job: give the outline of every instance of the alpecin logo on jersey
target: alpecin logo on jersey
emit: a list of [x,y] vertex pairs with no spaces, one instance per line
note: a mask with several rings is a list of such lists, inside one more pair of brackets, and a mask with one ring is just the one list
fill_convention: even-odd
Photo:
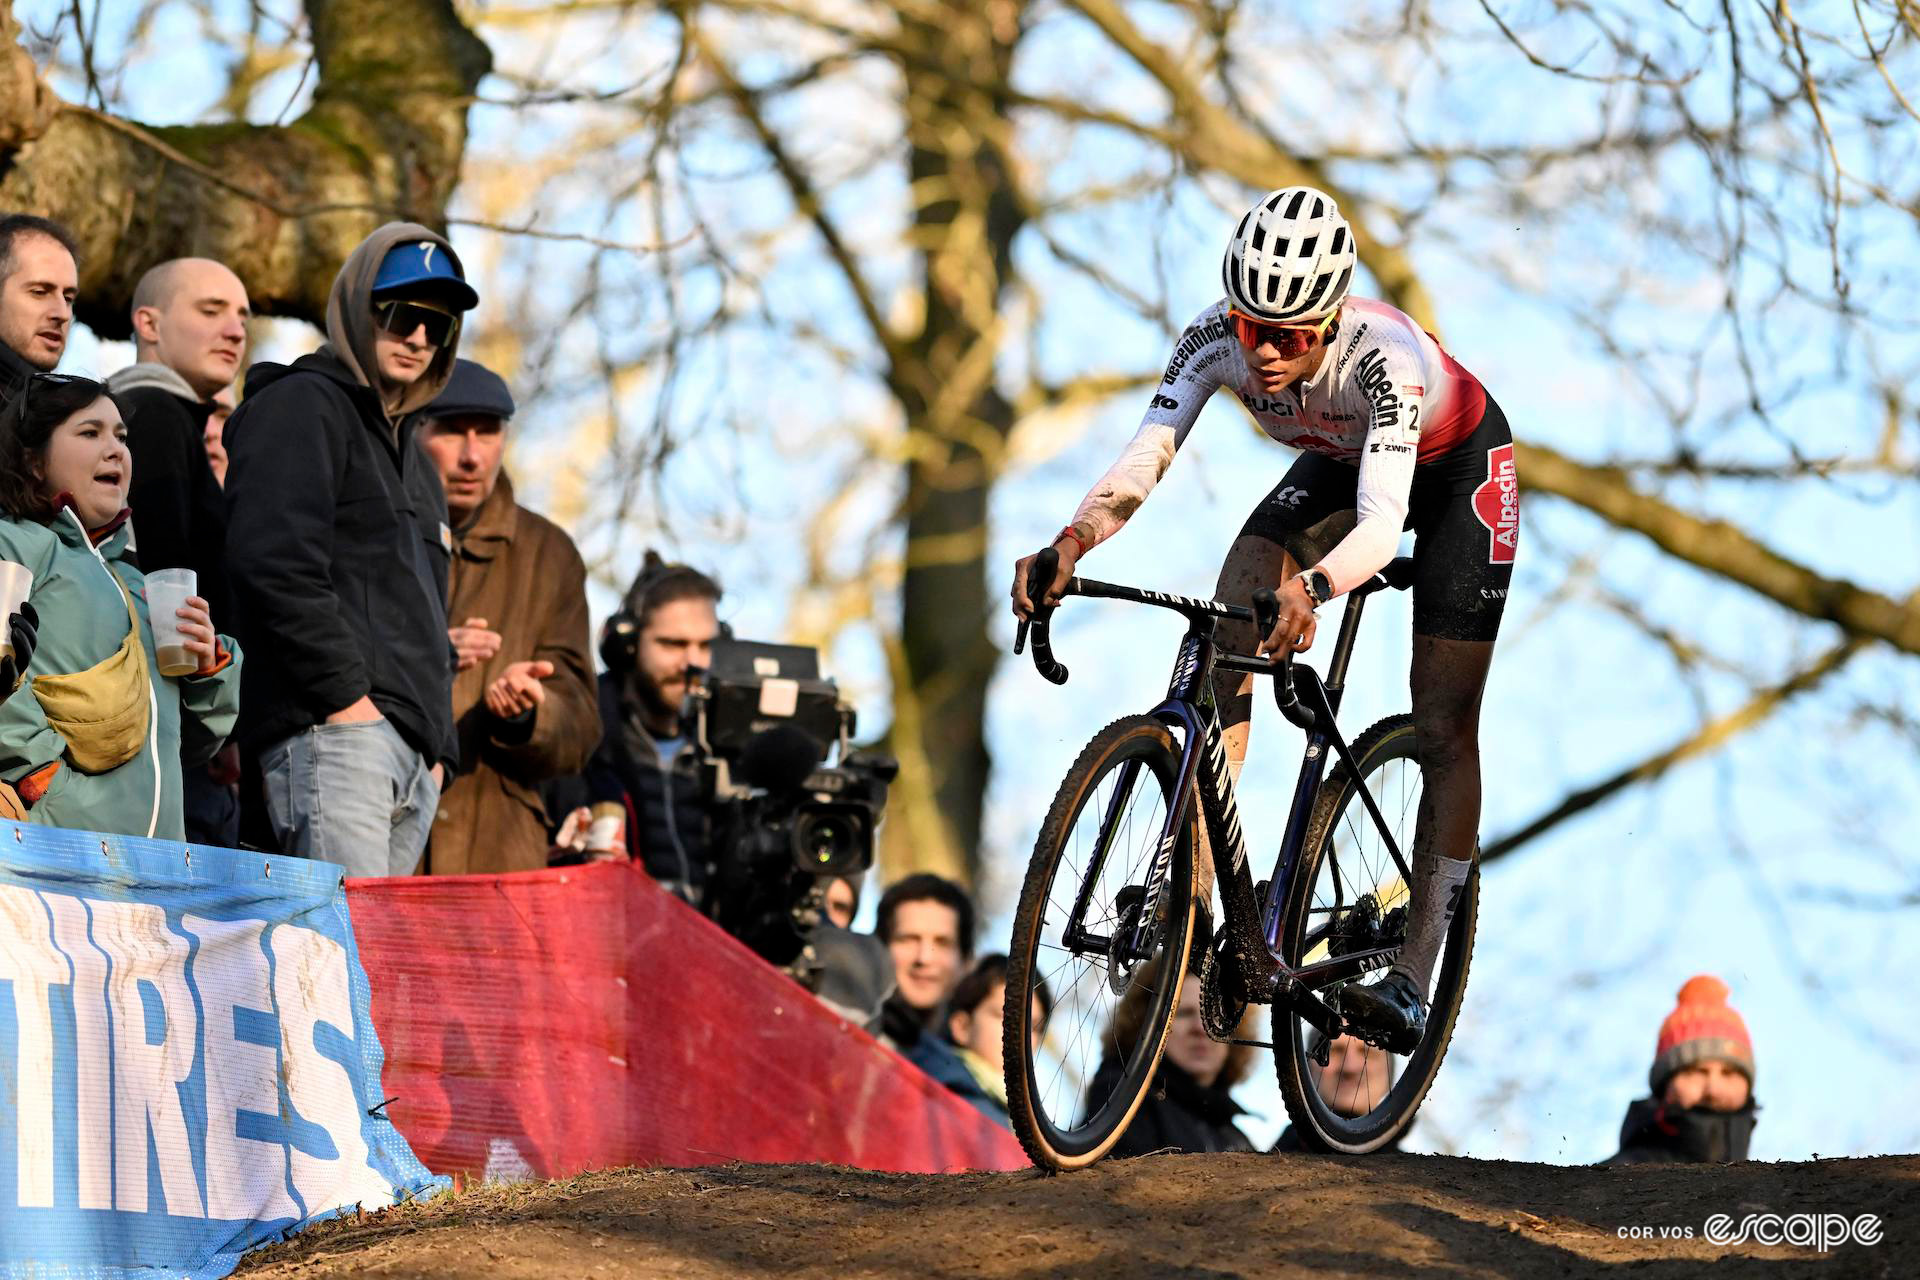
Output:
[[1511,442],[1490,448],[1487,453],[1488,478],[1475,490],[1471,502],[1476,516],[1491,534],[1489,564],[1512,564],[1515,558],[1519,530],[1518,487]]
[[1387,359],[1378,347],[1361,357],[1355,368],[1356,386],[1371,405],[1369,429],[1392,430],[1399,426],[1401,403],[1385,367]]

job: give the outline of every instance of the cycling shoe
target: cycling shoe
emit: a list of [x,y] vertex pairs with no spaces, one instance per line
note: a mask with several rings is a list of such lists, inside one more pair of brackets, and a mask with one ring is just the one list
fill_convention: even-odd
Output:
[[1371,985],[1350,983],[1340,990],[1339,1011],[1363,1037],[1396,1054],[1409,1054],[1418,1046],[1424,1034],[1427,1015],[1426,1002],[1410,978],[1395,969],[1379,982]]

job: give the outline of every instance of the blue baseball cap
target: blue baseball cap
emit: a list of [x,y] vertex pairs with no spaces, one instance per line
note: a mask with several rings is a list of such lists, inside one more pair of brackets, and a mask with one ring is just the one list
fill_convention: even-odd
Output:
[[478,294],[464,279],[457,261],[443,245],[431,240],[402,242],[389,250],[383,258],[372,285],[373,296],[404,290],[415,294],[438,293],[457,310],[464,311],[476,307],[479,300]]

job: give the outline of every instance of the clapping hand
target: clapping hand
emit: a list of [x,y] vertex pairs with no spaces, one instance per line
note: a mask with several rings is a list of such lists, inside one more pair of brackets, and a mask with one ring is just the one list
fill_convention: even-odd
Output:
[[457,656],[457,670],[464,671],[492,659],[499,652],[502,642],[500,633],[490,630],[486,618],[468,618],[461,626],[450,628],[448,634]]
[[552,676],[556,668],[551,662],[539,660],[512,663],[487,689],[483,698],[489,711],[502,720],[512,719],[536,707],[544,700],[545,692],[541,681]]

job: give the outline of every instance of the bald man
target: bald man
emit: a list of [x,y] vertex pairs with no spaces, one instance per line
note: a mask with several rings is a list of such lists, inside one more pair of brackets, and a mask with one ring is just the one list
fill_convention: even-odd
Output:
[[[208,259],[180,257],[149,269],[137,284],[131,311],[137,363],[107,378],[128,422],[133,468],[130,494],[135,554],[142,569],[191,568],[218,627],[233,627],[224,555],[225,502],[204,446],[205,429],[217,395],[233,384],[245,357],[250,310],[246,287],[228,267]],[[202,770],[188,769],[185,800],[188,839],[197,843],[231,845],[237,836],[237,818],[224,777],[209,787]]]

